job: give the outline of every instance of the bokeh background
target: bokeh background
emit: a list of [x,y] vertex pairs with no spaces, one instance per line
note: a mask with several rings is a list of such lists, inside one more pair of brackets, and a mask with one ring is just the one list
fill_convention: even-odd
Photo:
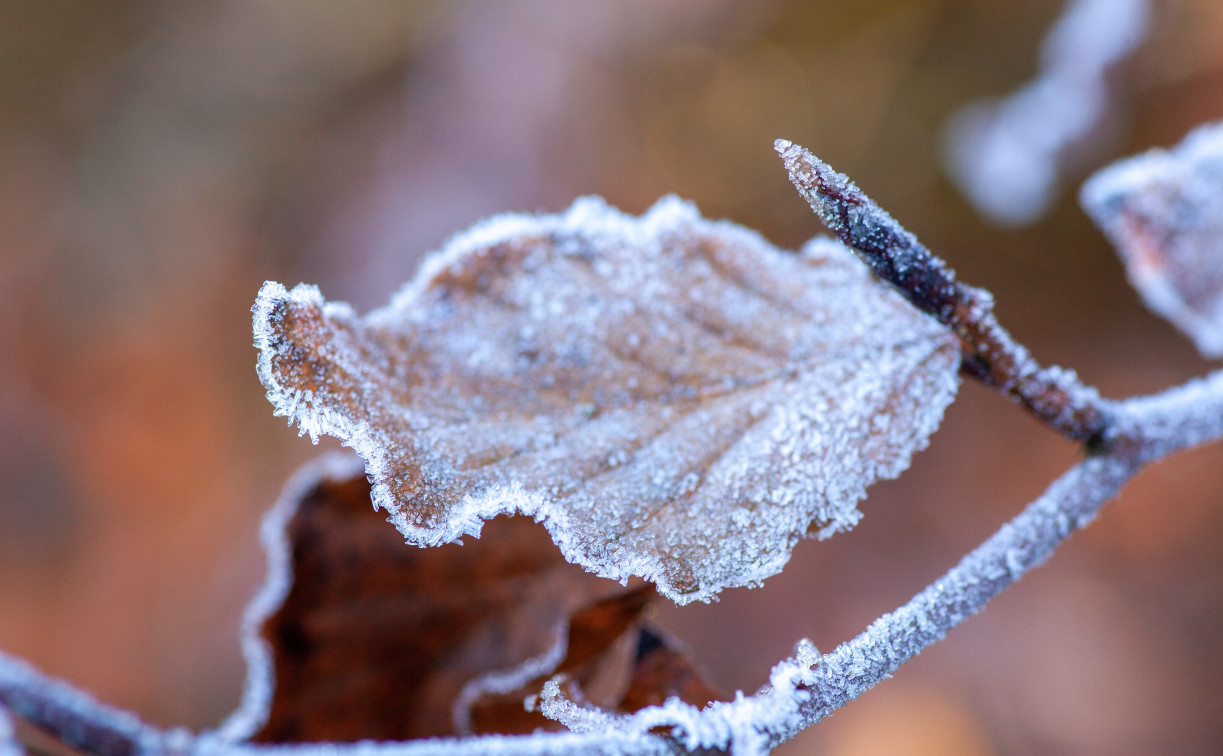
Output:
[[[365,310],[383,304],[427,252],[477,219],[500,210],[562,210],[575,196],[594,192],[635,213],[668,192],[694,199],[707,216],[734,219],[789,247],[820,231],[771,150],[777,136],[805,144],[856,181],[969,280],[996,293],[1000,319],[1045,362],[1069,365],[1111,397],[1158,390],[1212,369],[1180,335],[1142,308],[1104,240],[1075,205],[1073,188],[1089,170],[1121,155],[1178,141],[1195,123],[1223,118],[1223,5],[1213,0],[1158,0],[1147,41],[1111,74],[1112,116],[1076,156],[1068,193],[1033,227],[1003,230],[983,222],[940,172],[940,132],[954,110],[978,97],[1004,95],[1035,74],[1041,37],[1062,10],[1061,0],[617,0],[414,2],[268,0],[191,3],[43,1],[0,3],[0,646],[157,723],[208,727],[236,705],[244,672],[236,638],[239,613],[264,574],[256,525],[289,473],[320,451],[272,416],[255,374],[248,310],[263,280],[318,282],[325,295]],[[1144,472],[1100,518],[1038,570],[874,691],[785,747],[788,754],[1217,753],[1223,739],[1223,449],[1184,453]],[[965,385],[931,446],[901,480],[874,488],[857,531],[799,547],[789,568],[760,589],[729,591],[720,603],[659,612],[724,688],[754,690],[801,636],[828,650],[924,587],[1075,462],[1077,451],[980,386]]]

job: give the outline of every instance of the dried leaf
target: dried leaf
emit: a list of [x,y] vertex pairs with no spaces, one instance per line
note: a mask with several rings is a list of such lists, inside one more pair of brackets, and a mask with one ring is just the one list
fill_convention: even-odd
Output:
[[632,677],[618,707],[620,711],[628,713],[636,712],[649,706],[659,706],[669,699],[674,698],[698,708],[721,698],[720,693],[710,685],[685,654],[681,652],[663,635],[647,627],[642,627],[639,632]]
[[780,251],[740,226],[702,220],[692,205],[667,197],[639,219],[626,216],[589,197],[559,216],[504,216],[486,221],[449,243],[387,307],[360,318],[344,303],[325,303],[315,287],[264,284],[253,312],[260,376],[276,409],[308,433],[334,435],[365,457],[375,500],[412,544],[435,545],[480,532],[482,520],[518,511],[542,520],[567,559],[608,578],[644,576],[675,601],[708,600],[724,587],[756,584],[783,568],[795,543],[811,530],[825,536],[858,522],[857,504],[872,481],[898,475],[935,429],[956,389],[959,351],[955,338],[875,281],[849,251],[827,238],[813,241],[797,254]]
[[476,692],[456,720],[468,721],[470,733],[527,733],[540,729],[559,729],[560,723],[547,718],[535,706],[524,712],[523,700],[535,700],[549,679],[563,680],[571,697],[604,711],[631,714],[674,697],[699,708],[719,697],[719,693],[708,684],[690,661],[664,635],[641,624],[641,613],[654,591],[644,589],[600,601],[574,616],[569,626],[567,650],[562,661],[551,671],[539,673],[517,687],[489,685],[504,680],[501,676],[475,680],[464,690]]
[[1149,308],[1169,320],[1194,340],[1200,352],[1207,357],[1223,357],[1223,123],[1199,127],[1171,151],[1157,150],[1116,163],[1091,177],[1081,191],[1081,204],[1118,249],[1132,284],[1139,290]]
[[647,587],[621,596],[615,596],[588,607],[572,617],[565,640],[563,658],[542,670],[511,670],[510,674],[496,673],[472,680],[456,700],[455,717],[463,734],[524,734],[540,729],[560,729],[559,723],[547,719],[533,707],[528,711],[523,702],[540,693],[546,681],[557,675],[564,675],[584,697],[600,706],[615,710],[626,687],[631,658],[623,641],[630,628],[636,627],[645,606],[653,595],[653,590]]
[[[370,486],[356,463],[310,470],[269,519],[272,598],[263,600],[250,624],[266,641],[247,650],[253,665],[248,697],[234,736],[268,742],[394,740],[460,734],[452,719],[461,690],[472,680],[498,670],[520,668],[530,671],[526,679],[555,671],[559,656],[546,663],[559,639],[563,653],[569,620],[590,605],[613,604],[626,596],[634,619],[653,591],[632,590],[588,574],[563,560],[541,527],[527,518],[499,518],[489,523],[481,540],[426,550],[408,546],[371,506]],[[517,710],[527,718],[520,695]],[[622,626],[608,642],[625,631]]]

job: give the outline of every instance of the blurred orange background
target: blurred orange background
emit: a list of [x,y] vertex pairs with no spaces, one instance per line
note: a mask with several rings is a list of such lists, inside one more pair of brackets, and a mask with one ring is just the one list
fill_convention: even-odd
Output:
[[[447,236],[496,211],[563,210],[576,195],[595,193],[634,213],[668,192],[695,200],[706,216],[732,218],[791,248],[821,230],[771,151],[777,136],[805,145],[852,178],[970,282],[995,292],[1000,320],[1043,361],[1072,367],[1109,397],[1156,391],[1212,369],[1178,333],[1142,308],[1105,241],[1074,204],[1074,179],[1050,215],[1023,231],[992,228],[974,213],[939,170],[939,132],[955,108],[982,96],[1005,95],[1034,74],[1041,37],[1063,8],[1057,0],[653,1],[335,3],[299,0],[85,3],[51,0],[0,4],[0,646],[157,723],[208,727],[236,705],[245,669],[236,643],[239,612],[264,575],[256,527],[288,474],[321,451],[273,417],[255,375],[249,309],[263,280],[318,282],[325,296],[368,310],[381,304]],[[1223,452],[1216,444],[1153,466],[1049,562],[878,688],[784,748],[788,754],[1216,753],[1223,741]],[[874,488],[857,531],[799,547],[789,568],[760,589],[729,591],[720,603],[659,612],[724,688],[754,690],[801,636],[831,650],[941,574],[1074,462],[1078,452],[995,395],[966,384],[931,446],[901,480]],[[1080,158],[1088,168],[1149,147],[1172,145],[1196,123],[1223,118],[1223,5],[1211,0],[1157,1],[1149,38],[1111,77],[1117,108]]]

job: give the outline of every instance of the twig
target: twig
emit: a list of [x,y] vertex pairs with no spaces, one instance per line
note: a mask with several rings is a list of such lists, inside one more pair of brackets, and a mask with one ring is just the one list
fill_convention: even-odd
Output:
[[212,731],[197,735],[184,729],[161,730],[143,722],[131,713],[100,703],[69,684],[38,671],[25,662],[0,652],[0,756],[14,756],[4,750],[9,741],[16,746],[15,739],[5,740],[6,709],[59,740],[93,756],[474,756],[485,754],[500,756],[543,756],[547,754],[585,754],[613,756],[628,753],[674,756],[684,750],[671,739],[648,733],[547,733],[530,736],[490,736],[456,739],[389,742],[261,744],[235,741]]
[[1055,366],[1043,369],[994,318],[992,295],[957,281],[953,271],[849,180],[805,149],[784,139],[774,143],[795,186],[827,227],[840,241],[857,251],[879,278],[895,286],[910,303],[953,330],[962,343],[962,371],[1009,396],[1063,435],[1094,447],[1103,443],[1108,421],[1108,405],[1094,389],[1081,383],[1074,372]]
[[0,705],[66,744],[97,756],[136,756],[143,753],[164,752],[167,734],[142,722],[132,714],[100,703],[68,684],[45,675],[24,662],[0,652]]
[[1119,425],[1132,429],[1134,442],[1085,460],[1058,479],[1034,502],[946,573],[902,607],[879,618],[860,635],[821,657],[812,669],[815,680],[804,686],[810,696],[801,706],[801,716],[787,732],[773,733],[772,745],[778,745],[838,709],[896,671],[904,663],[944,636],[953,627],[982,609],[987,602],[1028,571],[1042,564],[1064,539],[1093,520],[1102,506],[1145,464],[1182,449],[1223,438],[1223,370],[1163,393],[1117,403],[1114,408]]

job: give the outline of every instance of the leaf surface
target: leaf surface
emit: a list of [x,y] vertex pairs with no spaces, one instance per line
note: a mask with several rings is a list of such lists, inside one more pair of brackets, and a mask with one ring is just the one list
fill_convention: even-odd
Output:
[[[358,466],[334,462],[308,471],[270,516],[265,534],[271,557],[271,593],[262,595],[249,619],[248,654],[252,668],[247,700],[230,732],[232,738],[269,742],[392,740],[491,733],[510,734],[560,728],[559,724],[524,708],[524,697],[540,693],[546,680],[563,673],[581,695],[608,711],[624,711],[622,698],[639,708],[643,701],[679,695],[703,705],[708,690],[678,653],[665,645],[639,654],[643,610],[654,597],[653,587],[639,583],[629,588],[591,575],[561,558],[541,526],[527,518],[496,518],[478,541],[425,550],[408,546],[371,506],[370,486]],[[673,659],[671,676],[638,674],[638,666],[656,666],[658,658]]]
[[608,578],[645,577],[679,603],[709,599],[725,587],[756,584],[783,568],[795,543],[810,531],[825,536],[854,525],[868,484],[900,473],[934,430],[957,388],[958,344],[950,334],[884,287],[840,243],[817,238],[798,253],[781,251],[740,226],[701,219],[691,204],[667,197],[638,219],[624,215],[595,198],[583,198],[564,214],[491,218],[448,243],[386,307],[361,318],[346,304],[325,302],[315,286],[264,284],[253,311],[260,375],[273,406],[306,433],[335,435],[365,458],[375,501],[412,544],[437,545],[480,533],[482,521],[504,513],[522,512],[542,521],[567,559]]
[[1140,292],[1149,308],[1166,318],[1192,338],[1203,356],[1223,357],[1223,122],[1197,128],[1171,151],[1155,150],[1117,163],[1097,173],[1085,183],[1080,197],[1084,208],[1117,248],[1132,284]]

